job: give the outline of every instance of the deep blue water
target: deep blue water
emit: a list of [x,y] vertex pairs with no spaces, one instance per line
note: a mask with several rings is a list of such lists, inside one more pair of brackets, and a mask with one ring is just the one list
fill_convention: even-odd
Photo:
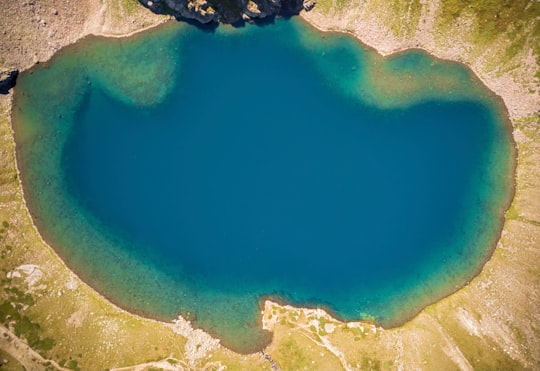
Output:
[[503,214],[512,194],[513,148],[510,134],[497,101],[461,66],[437,60],[415,51],[385,61],[346,36],[321,36],[297,21],[280,21],[268,27],[223,28],[213,32],[171,25],[130,40],[89,39],[65,51],[50,64],[23,76],[18,86],[14,116],[19,161],[30,211],[44,236],[83,278],[119,305],[166,320],[182,312],[235,350],[255,351],[269,340],[258,324],[258,302],[267,295],[295,305],[323,306],[342,319],[372,318],[385,325],[397,324],[470,279],[488,258],[500,232]]

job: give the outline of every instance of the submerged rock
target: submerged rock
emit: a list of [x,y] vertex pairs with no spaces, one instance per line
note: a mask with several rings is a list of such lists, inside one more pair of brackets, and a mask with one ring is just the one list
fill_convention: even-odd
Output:
[[6,70],[0,70],[0,94],[8,94],[10,89],[15,86],[17,77],[18,77],[19,71],[16,69],[10,69]]
[[155,13],[162,14],[170,14],[181,19],[193,19],[205,24],[213,22],[230,23],[234,23],[244,20],[261,19],[278,15],[292,15],[297,14],[302,10],[311,10],[315,4],[316,0],[139,0],[140,3]]

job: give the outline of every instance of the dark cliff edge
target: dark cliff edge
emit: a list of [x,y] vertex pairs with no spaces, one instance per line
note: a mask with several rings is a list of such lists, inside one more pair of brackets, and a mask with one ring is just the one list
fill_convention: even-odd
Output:
[[169,14],[174,16],[178,19],[195,20],[203,24],[214,23],[221,23],[234,24],[247,21],[269,18],[277,15],[286,16],[297,15],[302,10],[311,10],[315,4],[317,0],[138,0],[141,4],[156,14]]
[[7,70],[0,70],[0,94],[1,94],[5,95],[9,93],[9,90],[15,86],[16,82],[19,72],[17,69],[9,69]]

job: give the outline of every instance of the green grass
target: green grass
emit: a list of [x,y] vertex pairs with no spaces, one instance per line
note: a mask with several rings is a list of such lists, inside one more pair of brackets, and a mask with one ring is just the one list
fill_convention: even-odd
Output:
[[138,0],[113,0],[109,1],[109,5],[111,8],[113,16],[117,17],[121,17],[125,15],[132,15],[139,11],[144,7],[140,4]]
[[[40,324],[30,319],[25,313],[25,309],[34,305],[35,301],[31,294],[24,292],[19,288],[12,284],[12,279],[7,278],[0,281],[3,289],[0,295],[0,322],[8,328],[12,328],[17,337],[25,339],[29,346],[41,354],[45,354],[55,346],[55,340],[49,337],[45,337],[41,336],[41,328]],[[5,245],[0,254],[3,258],[14,249],[10,245]],[[5,220],[2,224],[5,229],[9,229],[9,223]]]
[[523,117],[515,120],[519,127],[520,124],[540,124],[540,113],[536,113],[536,114],[526,117]]
[[363,370],[367,370],[380,371],[381,369],[381,361],[377,359],[366,356],[364,356],[363,358],[362,356],[361,369]]
[[506,51],[507,57],[512,58],[527,44],[531,46],[536,54],[540,55],[540,23],[537,19],[540,15],[540,3],[536,1],[524,0],[469,0],[465,6],[463,0],[442,0],[440,18],[445,25],[452,25],[458,17],[465,13],[473,15],[476,25],[473,37],[479,43],[489,43],[502,35],[506,35],[511,42],[510,46]]
[[19,362],[8,353],[0,349],[0,370],[5,371],[24,371],[25,369]]
[[69,361],[66,367],[72,370],[76,371],[80,371],[80,367],[79,369],[77,360],[73,360],[73,359]]
[[310,361],[304,352],[302,348],[298,345],[294,339],[284,339],[279,345],[277,354],[278,353],[280,361],[280,367],[285,370],[300,370],[310,364]]
[[[392,30],[396,36],[412,36],[417,28],[422,6],[419,0],[391,0],[393,1],[386,4],[391,7],[393,16],[387,17],[386,21],[390,24]],[[406,15],[407,19],[403,19]],[[395,16],[400,15],[402,16]]]
[[55,339],[40,336],[41,326],[37,323],[32,321],[28,316],[21,314],[22,311],[19,303],[13,300],[15,297],[10,297],[1,303],[0,304],[0,320],[7,328],[11,324],[14,330],[15,336],[25,339],[29,346],[41,354],[45,354],[55,346]]
[[123,6],[124,9],[130,14],[136,11],[142,6],[139,2],[138,0],[122,0],[120,1]]

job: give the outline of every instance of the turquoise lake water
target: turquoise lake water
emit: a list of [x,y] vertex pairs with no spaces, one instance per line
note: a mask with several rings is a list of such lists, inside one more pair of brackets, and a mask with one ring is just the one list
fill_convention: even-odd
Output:
[[456,290],[476,274],[491,254],[502,227],[504,213],[512,197],[515,153],[509,127],[500,103],[463,66],[438,60],[415,50],[386,59],[344,35],[320,34],[297,20],[279,20],[269,26],[223,27],[211,31],[180,24],[169,24],[129,39],[88,38],[63,50],[53,60],[22,75],[17,86],[13,115],[18,157],[27,203],[40,232],[77,274],[118,305],[144,315],[169,321],[182,312],[196,325],[219,337],[226,346],[241,352],[259,351],[271,338],[260,325],[260,305],[266,297],[299,306],[322,307],[343,320],[371,319],[385,326],[394,326],[410,318],[426,305]]

